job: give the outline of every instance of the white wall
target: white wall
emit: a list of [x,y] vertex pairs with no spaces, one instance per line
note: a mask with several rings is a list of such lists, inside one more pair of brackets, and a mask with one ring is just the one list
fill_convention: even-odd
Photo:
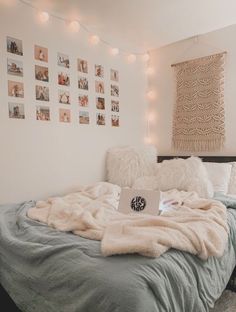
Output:
[[[63,22],[53,19],[46,25],[42,25],[37,21],[36,12],[19,3],[12,7],[0,6],[0,110],[0,203],[15,202],[26,200],[43,198],[75,189],[78,185],[87,184],[104,179],[105,167],[105,153],[109,147],[129,144],[142,145],[145,134],[145,122],[144,115],[146,106],[145,99],[146,85],[143,62],[139,61],[134,64],[128,65],[122,56],[115,57],[108,55],[108,48],[101,44],[95,47],[89,45],[86,33],[81,30],[78,34],[70,33]],[[50,98],[51,122],[37,121],[35,117],[35,110],[37,103],[35,97],[34,58],[34,43],[48,48],[49,52]],[[13,101],[7,94],[7,80],[20,80],[11,76],[7,75],[7,57],[23,60],[24,70],[25,97],[23,101],[25,108],[26,120],[8,119],[8,103]],[[72,120],[71,124],[58,123],[58,108],[64,106],[58,104],[58,95],[57,74],[60,69],[57,65],[57,52],[69,54],[71,65],[70,73],[71,79],[70,91],[72,100],[71,108],[72,114]],[[90,109],[91,125],[80,125],[78,121],[78,94],[76,61],[79,56],[89,61]],[[107,126],[96,126],[95,119],[96,112],[95,103],[94,78],[94,63],[105,65],[106,104]],[[109,74],[110,68],[118,69],[120,76],[120,128],[110,127],[110,83]],[[24,56],[18,57],[6,52],[6,35],[23,40]]]
[[[212,155],[236,155],[236,42],[234,39],[236,36],[236,25],[228,27],[200,36],[197,43],[194,39],[181,41],[167,46],[160,49],[151,51],[151,57],[150,66],[154,67],[156,74],[149,79],[149,87],[156,91],[157,99],[151,105],[156,115],[156,121],[152,128],[152,132],[153,140],[157,146],[159,155],[176,155],[181,153],[173,151],[171,147],[172,127],[173,106],[175,102],[175,80],[173,68],[171,68],[171,64],[177,62],[208,55],[224,51],[227,51],[226,66],[225,89],[226,132],[226,139],[225,148],[221,151],[217,153],[212,153]],[[202,153],[198,155],[210,155],[210,153]]]

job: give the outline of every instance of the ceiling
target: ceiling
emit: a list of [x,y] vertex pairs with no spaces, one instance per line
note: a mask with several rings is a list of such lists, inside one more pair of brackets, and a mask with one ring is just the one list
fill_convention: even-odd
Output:
[[48,10],[65,18],[72,19],[78,18],[90,30],[114,46],[128,51],[137,52],[153,49],[181,40],[197,35],[228,26],[236,23],[236,0],[28,0],[34,5],[44,10]]

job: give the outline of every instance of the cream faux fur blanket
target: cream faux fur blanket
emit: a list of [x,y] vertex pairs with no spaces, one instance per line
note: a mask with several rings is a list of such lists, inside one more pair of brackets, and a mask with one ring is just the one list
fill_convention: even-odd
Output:
[[198,198],[196,194],[184,192],[168,192],[168,198],[172,197],[180,203],[175,210],[165,212],[160,216],[155,216],[140,214],[123,215],[116,210],[119,199],[120,187],[109,183],[101,182],[83,189],[76,193],[72,193],[63,197],[59,197],[51,198],[46,201],[41,201],[37,202],[36,207],[29,209],[27,214],[29,218],[48,224],[50,226],[62,231],[71,231],[76,234],[85,238],[96,240],[101,240],[101,245],[102,255],[107,256],[116,254],[137,253],[147,256],[154,257],[158,257],[170,248],[174,248],[194,254],[205,260],[210,256],[221,256],[225,248],[228,236],[227,216],[225,206],[218,201],[202,199]]

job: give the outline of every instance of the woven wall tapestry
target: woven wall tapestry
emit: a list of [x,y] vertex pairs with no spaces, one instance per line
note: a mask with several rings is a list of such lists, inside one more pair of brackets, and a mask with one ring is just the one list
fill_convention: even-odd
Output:
[[224,100],[225,52],[218,54],[212,55],[172,65],[175,69],[176,79],[176,102],[174,110],[173,123],[172,144],[174,149],[184,151],[214,151],[219,150],[223,147],[225,139],[225,119]]

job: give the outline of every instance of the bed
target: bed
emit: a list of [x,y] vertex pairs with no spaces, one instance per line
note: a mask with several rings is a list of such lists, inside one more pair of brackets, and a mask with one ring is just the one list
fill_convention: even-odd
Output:
[[[56,311],[77,312],[176,312],[185,312],[209,311],[227,285],[236,263],[236,209],[228,209],[228,221],[230,228],[229,239],[224,255],[220,258],[211,257],[206,261],[187,253],[172,249],[158,258],[149,258],[138,255],[127,255],[103,257],[100,250],[100,242],[86,239],[69,233],[60,232],[41,223],[27,218],[26,211],[36,203],[32,202],[0,206],[0,283],[22,312],[52,312]],[[205,157],[203,160],[225,162],[227,158],[215,157],[210,159]],[[236,157],[230,157],[227,161],[235,161]],[[171,157],[159,157],[159,161]]]

